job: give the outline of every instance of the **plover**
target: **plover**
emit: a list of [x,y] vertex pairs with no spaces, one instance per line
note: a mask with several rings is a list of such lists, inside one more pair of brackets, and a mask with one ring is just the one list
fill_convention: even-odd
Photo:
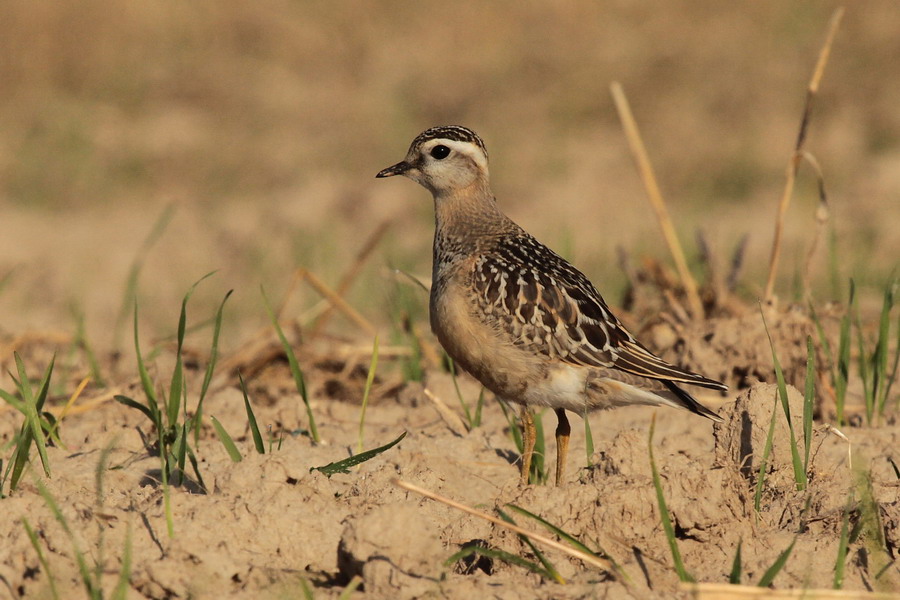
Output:
[[626,330],[585,275],[517,225],[499,209],[489,183],[488,155],[484,142],[474,131],[458,125],[429,128],[414,139],[404,160],[377,173],[378,179],[402,174],[425,187],[433,194],[436,218],[430,310],[431,328],[451,358],[500,398],[520,405],[524,445],[521,464],[521,480],[527,484],[536,436],[532,408],[553,407],[558,418],[556,484],[563,480],[570,433],[566,410],[582,415],[587,411],[634,404],[678,407],[717,421],[722,420],[680,387],[682,383],[720,390],[728,389],[722,383],[677,367],[653,354]]

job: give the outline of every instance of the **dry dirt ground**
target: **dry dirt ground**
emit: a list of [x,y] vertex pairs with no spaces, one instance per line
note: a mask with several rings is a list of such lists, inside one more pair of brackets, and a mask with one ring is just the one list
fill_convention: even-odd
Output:
[[[35,455],[18,489],[0,498],[0,598],[83,597],[75,546],[110,597],[130,547],[128,598],[304,598],[303,581],[317,598],[339,597],[348,585],[360,584],[350,597],[545,598],[689,597],[679,584],[652,485],[648,439],[653,410],[636,408],[590,415],[595,450],[588,458],[582,423],[576,414],[565,484],[519,486],[511,425],[488,393],[481,425],[467,432],[452,379],[433,351],[423,293],[396,269],[428,280],[432,215],[427,193],[407,181],[374,181],[376,171],[400,159],[413,136],[429,125],[460,122],[480,131],[491,153],[492,183],[503,210],[586,272],[632,330],[667,358],[730,384],[727,396],[699,396],[725,419],[721,425],[676,410],[657,410],[653,449],[684,565],[697,582],[725,584],[740,547],[742,583],[754,585],[788,548],[792,550],[768,592],[831,588],[845,517],[852,540],[844,561],[844,590],[900,593],[896,410],[877,426],[863,424],[859,379],[851,372],[850,425],[834,433],[834,397],[825,352],[817,342],[816,406],[808,490],[795,490],[786,421],[775,403],[773,361],[758,307],[787,159],[796,138],[806,86],[835,3],[691,1],[670,5],[577,0],[553,10],[540,3],[367,2],[258,2],[124,3],[114,0],[7,1],[0,6],[0,389],[13,392],[16,351],[34,379],[58,356],[47,407],[58,415],[91,369],[88,349],[94,349],[103,383],[94,376],[59,426],[61,444],[48,449],[51,476],[45,478]],[[857,279],[867,344],[886,283],[897,271],[900,252],[900,76],[900,14],[894,0],[849,4],[816,100],[807,143],[823,171],[831,215],[809,263],[818,195],[811,169],[803,164],[787,220],[777,302],[765,310],[787,381],[803,389],[808,334],[820,340],[801,299],[809,292],[834,348],[849,276]],[[152,426],[141,413],[112,400],[117,393],[143,400],[131,339],[131,300],[138,300],[142,344],[155,385],[168,389],[179,301],[192,282],[216,269],[190,299],[186,351],[188,412],[194,410],[209,355],[210,317],[229,289],[217,368],[196,450],[202,480],[171,488],[173,535],[168,534]],[[565,586],[498,559],[444,563],[472,542],[534,560],[532,549],[507,530],[396,486],[397,478],[488,513],[513,502],[614,558],[622,572],[594,568],[555,550],[546,550]],[[684,320],[684,295],[665,265],[670,262],[608,94],[611,81],[623,82],[694,273],[706,283],[707,319]],[[381,357],[365,421],[364,446],[371,449],[407,433],[399,445],[341,475],[309,470],[346,457],[357,448],[361,401],[375,330],[381,335]],[[260,300],[260,283],[276,305],[304,372],[323,444],[312,443],[309,420]],[[322,297],[290,274],[303,267],[335,289],[358,264],[345,296],[361,319],[338,315],[317,332]],[[236,371],[243,372],[263,435],[278,440],[264,456],[254,450]],[[22,416],[0,404],[0,460],[5,471]],[[759,510],[753,509],[756,476],[773,409],[778,417]],[[731,253],[749,235],[738,285],[723,292]],[[232,462],[212,427],[213,415],[236,439],[243,461]],[[391,224],[365,261],[354,262],[365,241],[384,222]],[[40,481],[59,505],[71,531],[65,532],[39,490]],[[421,377],[409,377],[413,341],[425,348]],[[473,408],[480,386],[461,375],[461,395]],[[554,461],[553,414],[544,414],[548,464]],[[703,232],[713,259],[701,259],[695,233]],[[25,519],[33,529],[43,560],[26,535]],[[517,523],[538,532],[538,523],[518,516]],[[801,414],[795,390],[790,414]]]
[[[204,409],[237,438],[243,461],[233,463],[206,420],[196,452],[205,490],[193,480],[171,490],[174,536],[167,534],[158,458],[148,451],[149,425],[141,413],[109,400],[114,392],[141,399],[138,382],[111,384],[108,391],[83,401],[88,410],[65,418],[61,431],[65,446],[48,451],[54,476],[44,479],[36,465],[15,492],[3,500],[3,560],[0,566],[3,593],[15,598],[49,597],[49,578],[23,528],[23,517],[32,525],[62,598],[81,594],[73,544],[85,552],[88,567],[100,569],[107,593],[115,586],[127,546],[131,552],[129,598],[302,597],[301,578],[314,588],[314,597],[336,597],[355,576],[361,576],[364,597],[522,598],[667,597],[690,595],[680,587],[660,519],[647,448],[652,409],[632,408],[590,415],[595,450],[588,460],[581,421],[574,417],[569,477],[563,486],[518,484],[516,449],[500,407],[488,397],[481,426],[468,431],[424,392],[425,388],[460,415],[451,376],[439,367],[427,368],[423,383],[387,376],[376,378],[365,422],[365,447],[376,447],[408,432],[397,446],[346,473],[329,477],[311,469],[349,456],[355,449],[359,428],[360,404],[369,358],[362,346],[328,338],[296,343],[323,444],[310,441],[306,414],[273,334],[264,333],[252,343],[253,355],[229,356]],[[844,560],[846,590],[896,590],[900,575],[892,559],[900,541],[900,485],[891,464],[899,440],[896,425],[845,428],[846,441],[817,420],[813,430],[808,490],[796,491],[785,418],[772,383],[750,383],[741,361],[766,362],[747,344],[714,363],[689,349],[695,336],[705,345],[727,342],[730,329],[752,341],[761,329],[746,318],[723,318],[672,329],[699,367],[738,388],[726,397],[700,396],[725,419],[720,425],[678,410],[658,410],[653,448],[683,561],[697,582],[726,583],[740,544],[743,583],[755,584],[789,546],[793,549],[773,585],[775,589],[831,588],[844,520],[860,530]],[[616,560],[622,571],[600,570],[551,549],[546,552],[567,584],[554,583],[495,558],[444,563],[455,551],[474,543],[533,559],[532,551],[507,530],[397,487],[397,478],[489,513],[509,502],[533,512]],[[278,442],[263,456],[253,449],[242,395],[226,371],[232,367],[255,371],[248,384],[257,420]],[[782,357],[803,346],[805,317],[772,311],[768,314]],[[756,480],[773,409],[778,415],[759,512],[753,506]],[[75,540],[71,542],[35,486],[42,479],[66,518]],[[51,344],[32,339],[18,349],[35,365]],[[460,393],[473,406],[480,386],[460,376]],[[802,396],[791,386],[791,411],[799,437]],[[186,372],[194,399],[203,372],[201,360]],[[154,377],[171,371],[171,356],[164,353],[152,362]],[[0,439],[10,440],[18,423],[6,409]],[[786,378],[795,379],[803,369],[785,360]],[[541,527],[521,516],[519,523],[535,531]],[[543,422],[549,433],[556,420],[548,413]],[[555,458],[548,434],[548,464]]]

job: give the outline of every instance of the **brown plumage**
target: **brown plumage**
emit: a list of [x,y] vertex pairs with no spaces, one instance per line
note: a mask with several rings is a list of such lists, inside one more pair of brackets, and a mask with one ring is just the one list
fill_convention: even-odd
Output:
[[679,384],[689,384],[725,391],[725,385],[670,364],[646,349],[616,318],[587,277],[500,212],[490,188],[486,145],[473,131],[459,126],[430,128],[415,138],[404,160],[378,173],[377,178],[404,174],[433,192],[436,217],[430,309],[432,329],[450,356],[500,398],[523,405],[524,448],[521,479],[526,482],[535,438],[529,406],[554,407],[559,420],[557,431],[557,484],[563,477],[569,432],[565,409],[578,412],[630,404],[665,405],[682,408],[717,421],[719,417],[692,398]]

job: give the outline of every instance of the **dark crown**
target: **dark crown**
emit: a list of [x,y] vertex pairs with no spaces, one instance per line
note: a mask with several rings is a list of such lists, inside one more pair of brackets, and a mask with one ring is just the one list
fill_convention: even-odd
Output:
[[411,152],[418,149],[421,145],[430,140],[437,139],[445,139],[476,144],[487,157],[488,154],[483,140],[473,131],[463,126],[452,125],[450,126],[441,126],[429,128],[420,134],[413,140],[410,150]]

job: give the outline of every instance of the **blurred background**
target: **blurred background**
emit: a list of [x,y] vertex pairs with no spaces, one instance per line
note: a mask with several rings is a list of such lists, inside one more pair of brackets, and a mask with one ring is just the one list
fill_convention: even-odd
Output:
[[[278,300],[288,291],[294,269],[304,266],[334,286],[366,238],[385,220],[390,228],[347,297],[373,323],[388,320],[395,293],[391,267],[429,278],[433,217],[429,194],[408,180],[375,181],[375,172],[401,159],[413,137],[428,126],[459,123],[479,131],[491,154],[492,182],[501,205],[517,222],[582,267],[614,306],[620,302],[625,279],[616,264],[616,247],[669,262],[608,91],[613,80],[623,84],[688,255],[696,257],[695,232],[702,230],[723,262],[744,234],[749,234],[742,294],[755,299],[763,288],[776,208],[802,114],[805,92],[836,2],[685,2],[573,1],[554,8],[540,2],[238,1],[4,0],[0,13],[0,335],[32,331],[73,331],[80,314],[96,346],[112,345],[111,329],[127,295],[129,270],[138,259],[140,314],[152,336],[172,332],[183,292],[206,272],[219,270],[195,295],[197,318],[210,316],[227,289],[236,290],[226,310],[225,347],[267,322],[259,294],[260,283]],[[819,298],[843,297],[848,276],[878,289],[898,263],[900,234],[900,11],[895,0],[849,3],[815,105],[807,147],[820,162],[829,194],[835,261],[824,246],[815,264],[814,285]],[[787,299],[812,237],[817,197],[814,178],[803,168],[789,214],[777,293]],[[301,315],[318,297],[304,287],[292,295],[292,312]],[[140,250],[156,226],[159,234],[145,253]]]

